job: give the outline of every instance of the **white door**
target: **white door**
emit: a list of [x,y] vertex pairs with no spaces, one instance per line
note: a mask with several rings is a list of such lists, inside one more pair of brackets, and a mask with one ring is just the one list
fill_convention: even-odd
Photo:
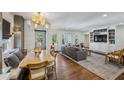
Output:
[[89,47],[89,34],[85,34],[84,37],[84,46]]

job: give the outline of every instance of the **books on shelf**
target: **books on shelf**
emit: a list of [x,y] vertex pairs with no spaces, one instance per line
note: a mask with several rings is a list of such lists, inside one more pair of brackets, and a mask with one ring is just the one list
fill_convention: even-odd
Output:
[[109,29],[108,31],[109,35],[108,33],[109,37],[109,39],[108,37],[109,41],[109,44],[115,44],[115,29]]

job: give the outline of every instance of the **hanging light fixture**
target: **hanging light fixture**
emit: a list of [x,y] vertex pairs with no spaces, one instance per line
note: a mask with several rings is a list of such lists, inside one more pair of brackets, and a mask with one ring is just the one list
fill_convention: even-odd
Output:
[[33,15],[32,18],[32,20],[34,23],[35,28],[37,28],[38,25],[40,25],[44,27],[45,29],[46,23],[45,18],[42,16],[40,12],[38,12],[37,15]]
[[48,24],[46,24],[45,27],[47,30],[49,28]]

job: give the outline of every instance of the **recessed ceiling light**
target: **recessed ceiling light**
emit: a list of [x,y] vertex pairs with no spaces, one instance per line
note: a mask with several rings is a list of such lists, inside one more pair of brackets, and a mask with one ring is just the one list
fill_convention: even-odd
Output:
[[103,14],[103,17],[107,17],[107,14]]
[[123,22],[120,22],[121,25],[124,24]]

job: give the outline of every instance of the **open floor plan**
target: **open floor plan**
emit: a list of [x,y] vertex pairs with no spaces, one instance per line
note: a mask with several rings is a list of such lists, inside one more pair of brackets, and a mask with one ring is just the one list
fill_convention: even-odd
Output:
[[0,12],[0,80],[123,80],[124,78],[124,43],[123,45],[124,39],[124,12]]

